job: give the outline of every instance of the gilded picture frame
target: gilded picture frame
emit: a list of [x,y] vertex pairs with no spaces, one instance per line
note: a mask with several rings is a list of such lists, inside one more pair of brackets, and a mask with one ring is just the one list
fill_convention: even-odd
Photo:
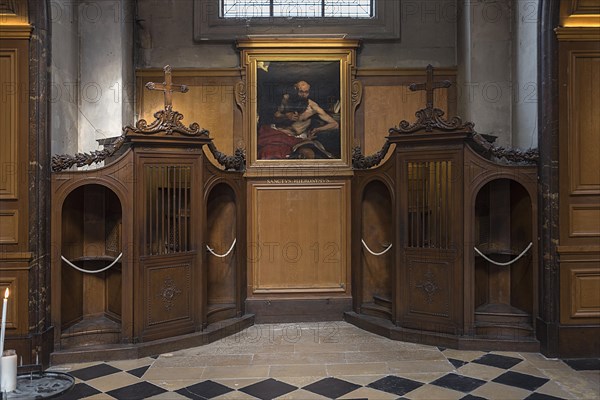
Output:
[[248,170],[281,169],[283,173],[299,168],[303,170],[327,167],[331,169],[350,169],[350,139],[353,127],[350,86],[356,44],[343,40],[321,40],[310,41],[251,40],[237,44],[242,48],[243,63],[246,70],[247,100],[246,104],[247,150]]

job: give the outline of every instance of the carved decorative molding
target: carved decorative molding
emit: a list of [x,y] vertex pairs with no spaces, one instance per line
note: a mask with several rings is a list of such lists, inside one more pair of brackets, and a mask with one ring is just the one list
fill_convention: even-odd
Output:
[[600,27],[559,27],[554,30],[559,41],[585,41],[583,42],[600,41]]
[[371,168],[378,165],[382,161],[386,155],[391,145],[387,138],[383,146],[379,151],[372,155],[366,156],[362,154],[362,148],[359,146],[355,146],[352,151],[352,164],[354,169],[362,170]]
[[208,136],[208,131],[201,128],[198,123],[192,123],[188,128],[180,121],[185,117],[181,113],[172,110],[172,106],[167,106],[166,110],[159,110],[154,114],[155,120],[149,125],[145,119],[140,119],[135,125],[135,127],[129,126],[124,127],[123,129],[126,135],[133,134],[143,134],[148,135],[163,132],[167,135],[171,135],[176,132],[185,136]]
[[162,298],[163,306],[167,312],[171,310],[173,306],[175,300],[177,296],[181,294],[182,292],[176,285],[174,281],[171,277],[166,277],[163,283],[163,285],[159,293],[155,296]]
[[235,84],[235,91],[234,89],[235,94],[236,104],[243,110],[246,104],[247,99],[247,95],[246,82],[244,81],[240,81]]
[[0,14],[17,14],[17,8],[16,1],[14,0],[0,0]]
[[0,36],[3,40],[8,39],[28,39],[31,37],[32,27],[29,22],[28,1],[26,0],[0,0]]
[[236,148],[233,156],[227,155],[221,152],[216,148],[215,144],[211,141],[208,145],[209,150],[213,155],[218,163],[224,167],[227,170],[244,171],[246,164],[246,157],[245,150],[241,148]]
[[471,148],[484,157],[488,159],[494,158],[497,161],[515,164],[537,164],[539,159],[539,153],[538,149],[529,149],[525,150],[495,146],[483,137],[482,135],[475,133],[470,138],[468,142]]
[[53,172],[59,172],[70,168],[74,166],[81,167],[102,162],[116,153],[123,145],[126,141],[126,135],[121,135],[109,146],[105,146],[104,150],[97,151],[93,151],[89,153],[78,153],[74,155],[53,155],[51,161],[51,168]]
[[415,288],[423,290],[425,294],[427,303],[431,304],[433,300],[433,296],[439,291],[439,288],[434,280],[434,275],[432,271],[428,270],[425,274],[425,280],[420,283],[415,283]]
[[360,104],[362,100],[363,88],[362,82],[358,80],[353,80],[351,84],[351,100],[353,108],[353,113],[355,113],[357,108]]
[[398,127],[391,128],[389,131],[390,134],[404,134],[413,133],[424,129],[427,132],[431,132],[435,129],[445,131],[460,131],[473,132],[474,124],[470,122],[463,123],[460,117],[452,117],[449,121],[443,117],[445,114],[443,110],[436,108],[428,108],[417,111],[415,114],[417,121],[412,124],[405,120],[401,121]]

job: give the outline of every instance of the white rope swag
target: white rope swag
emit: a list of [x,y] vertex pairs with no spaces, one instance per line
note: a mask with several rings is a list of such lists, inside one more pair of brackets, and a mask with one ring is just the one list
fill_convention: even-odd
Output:
[[375,256],[379,256],[384,254],[392,248],[392,243],[391,243],[382,251],[378,253],[374,252],[371,250],[363,239],[361,239],[361,241],[366,250],[371,254]]
[[221,255],[214,252],[214,251],[210,246],[206,245],[207,250],[213,255],[216,257],[223,258],[228,256],[233,249],[236,243],[237,238],[234,238],[233,242],[230,247],[228,251],[226,253]]
[[506,266],[510,265],[514,263],[526,254],[533,244],[531,241],[530,244],[514,259],[510,261],[506,262],[498,262],[491,259],[485,255],[476,247],[474,247],[474,250],[487,261],[495,265],[502,266]]
[[123,254],[122,251],[113,262],[107,266],[101,269],[97,270],[89,270],[81,268],[77,266],[63,256],[61,254],[61,259],[68,265],[77,270],[84,273],[90,274],[94,274],[106,271],[107,270],[114,266],[121,258]]

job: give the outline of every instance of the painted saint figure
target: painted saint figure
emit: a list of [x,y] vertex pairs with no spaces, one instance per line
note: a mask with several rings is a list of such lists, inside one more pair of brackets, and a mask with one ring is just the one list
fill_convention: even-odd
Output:
[[339,158],[339,125],[337,121],[310,98],[310,84],[305,81],[299,81],[294,86],[292,93],[285,93],[280,104],[274,114],[274,123],[270,125],[259,126],[257,146],[259,159],[318,158]]

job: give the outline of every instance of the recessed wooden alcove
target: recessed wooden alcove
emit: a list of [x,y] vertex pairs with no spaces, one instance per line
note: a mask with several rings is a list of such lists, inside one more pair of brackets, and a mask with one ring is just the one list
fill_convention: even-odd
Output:
[[238,313],[236,291],[238,254],[235,248],[237,244],[237,200],[234,190],[225,183],[219,183],[209,191],[207,203],[207,245],[211,247],[216,255],[208,253],[206,265],[207,271],[207,322],[211,323],[228,318],[236,317]]
[[[390,192],[384,183],[378,180],[373,180],[364,188],[361,206],[361,239],[365,242],[362,246],[361,266],[362,277],[361,312],[367,314],[392,320],[392,277],[391,270],[393,254],[388,248],[392,243],[393,234],[392,203]],[[384,255],[380,256],[374,255],[386,251]]]
[[[115,260],[122,251],[122,209],[120,201],[113,191],[103,186],[95,184],[88,184],[76,188],[66,196],[62,209],[62,226],[61,255],[78,267],[90,273],[85,273],[71,267],[67,262],[63,261],[61,271],[62,288],[66,289],[61,291],[61,348],[68,348],[101,344],[119,343],[121,338],[122,290],[122,272],[121,263]],[[96,273],[115,261],[117,262],[108,270]]]
[[[475,257],[475,335],[493,338],[533,336],[533,296],[534,290],[532,256],[528,252],[509,265],[496,265],[477,253]],[[476,246],[488,259],[504,264],[514,261],[533,241],[532,233],[532,201],[522,185],[510,179],[495,179],[485,184],[476,196],[475,207],[475,230]]]

